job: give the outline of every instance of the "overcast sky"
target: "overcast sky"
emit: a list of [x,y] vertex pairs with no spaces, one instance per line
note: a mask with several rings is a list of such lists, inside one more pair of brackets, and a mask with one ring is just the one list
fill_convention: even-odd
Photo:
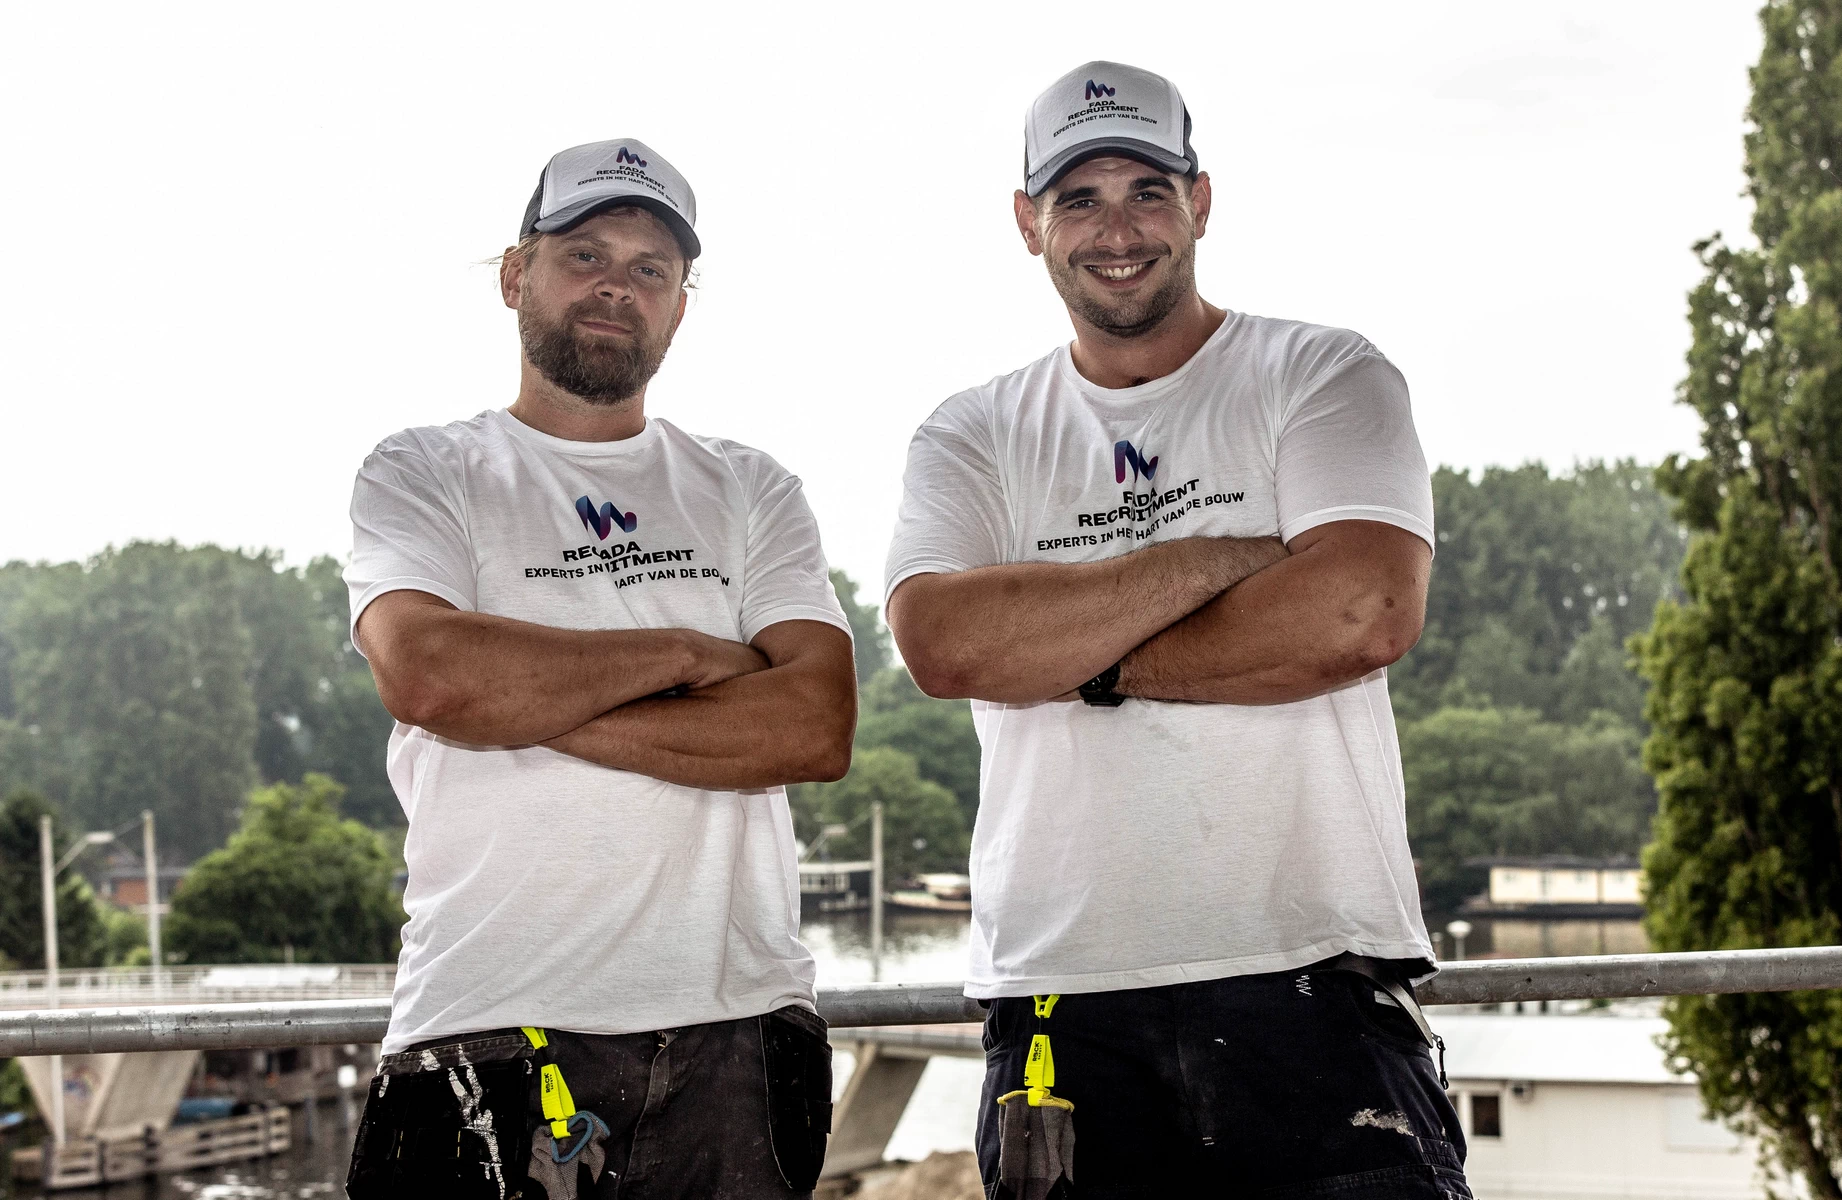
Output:
[[1166,73],[1186,96],[1217,207],[1197,262],[1203,295],[1231,309],[1351,327],[1374,341],[1406,372],[1429,461],[1463,466],[1661,455],[1696,447],[1696,423],[1673,400],[1687,342],[1684,295],[1699,274],[1689,246],[1715,230],[1744,233],[1740,139],[1758,28],[1752,2],[1470,4],[1276,3],[811,5],[475,4],[8,5],[0,19],[8,284],[0,296],[0,559],[73,559],[138,537],[283,549],[290,561],[348,552],[351,473],[385,434],[509,404],[516,386],[517,330],[483,261],[510,242],[541,165],[558,148],[616,136],[643,139],[687,175],[698,197],[702,287],[649,398],[649,412],[762,447],[803,477],[831,556],[877,595],[908,435],[942,398],[1039,357],[1070,335],[1065,312],[1010,222],[1026,103],[1063,71],[1101,57]]

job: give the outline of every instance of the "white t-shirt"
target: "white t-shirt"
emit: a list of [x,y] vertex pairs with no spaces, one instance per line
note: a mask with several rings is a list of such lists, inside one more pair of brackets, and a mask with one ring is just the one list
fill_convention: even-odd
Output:
[[[754,1016],[786,1004],[813,1004],[814,963],[799,939],[794,835],[783,789],[707,792],[589,763],[541,746],[489,747],[459,743],[398,723],[388,743],[389,775],[409,821],[403,943],[385,1052],[436,1037],[521,1025],[613,1034]],[[359,472],[353,498],[354,552],[346,573],[354,625],[369,602],[394,589],[426,591],[464,609],[570,629],[688,628],[745,643],[776,622],[814,619],[848,631],[798,479],[765,454],[733,442],[690,435],[655,417],[627,441],[582,443],[546,436],[500,410],[466,421],[402,432],[381,443]]]
[[[1383,670],[1313,699],[1267,707],[1128,700],[1116,710],[1062,702],[1023,705],[972,702],[982,749],[980,806],[970,854],[974,908],[967,994],[977,997],[1125,989],[1295,968],[1347,950],[1388,959],[1431,959],[1404,822],[1404,784]],[[1169,539],[1197,536],[1294,536],[1319,524],[1348,519],[1388,522],[1433,542],[1431,486],[1401,374],[1371,344],[1348,332],[1233,313],[1177,372],[1141,386],[1109,391],[1082,378],[1064,347],[1020,371],[950,398],[921,426],[910,446],[902,506],[886,569],[889,592],[910,576],[1026,561],[1091,562]]]

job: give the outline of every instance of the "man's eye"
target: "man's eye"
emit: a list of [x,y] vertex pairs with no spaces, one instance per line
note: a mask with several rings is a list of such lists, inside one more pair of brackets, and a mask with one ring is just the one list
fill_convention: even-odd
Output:
[[637,269],[652,276],[660,276],[661,273],[654,268],[642,265]]
[[584,251],[579,251],[574,253],[574,258],[580,262],[590,262],[595,261],[595,256],[592,252]]

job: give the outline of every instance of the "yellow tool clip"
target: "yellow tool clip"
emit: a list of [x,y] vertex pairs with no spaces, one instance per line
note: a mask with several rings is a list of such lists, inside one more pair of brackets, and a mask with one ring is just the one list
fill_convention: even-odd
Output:
[[[558,1066],[553,1063],[542,1065],[540,1075],[540,1092],[543,1115],[549,1121],[553,1137],[560,1140],[568,1136],[568,1119],[577,1113],[571,1094]],[[547,1037],[542,1029],[523,1026],[523,1031],[535,1049],[547,1047]]]

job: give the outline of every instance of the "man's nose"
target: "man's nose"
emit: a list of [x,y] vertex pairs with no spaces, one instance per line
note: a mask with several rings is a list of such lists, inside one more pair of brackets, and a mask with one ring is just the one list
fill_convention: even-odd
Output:
[[1099,246],[1116,251],[1123,251],[1139,241],[1127,208],[1122,205],[1108,205],[1103,212],[1103,222],[1096,241]]
[[625,271],[617,270],[606,273],[597,283],[596,294],[601,298],[619,303],[632,303],[635,298],[634,288]]

